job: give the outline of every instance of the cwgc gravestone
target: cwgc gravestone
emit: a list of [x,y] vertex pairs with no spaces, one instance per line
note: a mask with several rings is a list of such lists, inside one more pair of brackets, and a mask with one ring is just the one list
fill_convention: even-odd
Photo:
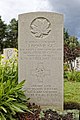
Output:
[[3,49],[3,55],[2,53],[3,58],[1,62],[3,64],[7,63],[6,62],[6,60],[10,60],[11,58],[12,62],[13,60],[14,62],[17,57],[17,49],[15,48],[7,48]]
[[15,48],[5,48],[4,50],[3,48],[3,53],[5,57],[5,59],[10,59],[16,56],[17,55],[17,51],[16,53]]
[[41,106],[42,107],[52,107],[58,109],[63,109],[63,15],[55,13],[47,12],[35,12],[31,13],[28,13],[19,15],[19,38],[18,42],[19,52],[19,81],[26,80],[25,84],[24,89],[26,89],[26,96],[31,98],[30,100],[33,104],[33,102]]
[[75,61],[76,61],[76,68],[75,66],[76,71],[80,71],[80,57],[77,57]]

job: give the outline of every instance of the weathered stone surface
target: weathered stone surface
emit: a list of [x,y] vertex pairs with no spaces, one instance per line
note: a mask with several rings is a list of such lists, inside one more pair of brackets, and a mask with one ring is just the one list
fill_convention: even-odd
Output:
[[52,107],[58,109],[63,109],[63,15],[55,13],[45,12],[35,12],[33,13],[28,13],[20,15],[19,16],[19,37],[18,41],[19,49],[19,81],[26,80],[24,88],[25,89],[27,90],[25,94],[26,94],[26,96],[31,98],[31,102],[35,102],[37,104],[42,106],[43,107]]

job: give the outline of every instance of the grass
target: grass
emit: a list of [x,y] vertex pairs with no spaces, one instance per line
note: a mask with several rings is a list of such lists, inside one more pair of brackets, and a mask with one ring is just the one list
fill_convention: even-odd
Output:
[[68,102],[79,103],[80,105],[80,82],[75,82],[65,81],[64,84],[64,102]]

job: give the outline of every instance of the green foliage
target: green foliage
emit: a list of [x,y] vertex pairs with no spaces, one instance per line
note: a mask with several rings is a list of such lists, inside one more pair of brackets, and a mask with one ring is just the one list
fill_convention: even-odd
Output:
[[64,28],[64,61],[66,62],[67,61],[68,62],[69,61],[71,65],[71,61],[75,60],[77,56],[78,58],[80,55],[80,44],[78,40],[75,36],[71,36],[67,33],[69,32],[67,30],[66,32]]
[[64,41],[66,45],[68,41],[70,34],[69,36],[68,29],[67,31],[64,27]]
[[9,25],[5,24],[4,21],[3,22],[0,15],[0,53],[2,53],[4,48],[18,48],[18,21],[14,18],[10,21]]
[[3,22],[0,15],[0,52],[2,52],[4,44],[3,39],[5,39],[6,33],[6,28],[7,26],[4,22],[4,20]]
[[18,82],[18,75],[17,62],[15,65],[15,62],[11,60],[7,60],[6,63],[7,64],[2,64],[1,60],[3,59],[0,56],[0,120],[16,120],[15,115],[18,111],[19,112],[29,111],[28,107],[26,106],[27,102],[27,100],[24,94],[24,91],[22,89],[23,86],[25,81],[23,81],[19,83]]
[[69,81],[71,81],[80,82],[80,72],[76,71],[73,71],[69,72],[71,71],[67,71],[63,73],[66,73],[64,74],[64,78],[65,78]]
[[42,118],[44,118],[44,112],[42,110],[39,115],[40,120]]
[[64,77],[67,81],[68,79],[68,74],[69,72],[68,71],[64,71]]
[[[6,56],[1,56],[0,59],[0,82],[3,78],[3,82],[7,80],[11,80],[11,82],[14,78],[17,83],[18,81],[18,68],[17,61],[17,57],[10,59],[7,60],[3,58]],[[4,62],[2,62],[3,59]]]
[[68,71],[69,69],[69,65],[68,64],[64,64],[64,71]]
[[18,46],[18,21],[16,19],[12,19],[9,24],[8,26],[7,24],[7,31],[6,38],[4,46],[6,48],[11,48],[9,47],[13,48],[17,48]]
[[46,110],[41,110],[40,114],[42,114],[40,118],[40,120],[79,120],[79,110],[68,110],[60,111],[53,109],[54,110],[50,109],[44,109]]

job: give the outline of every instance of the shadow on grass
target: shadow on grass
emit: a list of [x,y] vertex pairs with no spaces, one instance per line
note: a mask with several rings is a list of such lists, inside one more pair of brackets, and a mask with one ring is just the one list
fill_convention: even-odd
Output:
[[80,103],[71,102],[68,102],[64,103],[64,110],[65,110],[72,109],[70,110],[75,109],[80,110]]

